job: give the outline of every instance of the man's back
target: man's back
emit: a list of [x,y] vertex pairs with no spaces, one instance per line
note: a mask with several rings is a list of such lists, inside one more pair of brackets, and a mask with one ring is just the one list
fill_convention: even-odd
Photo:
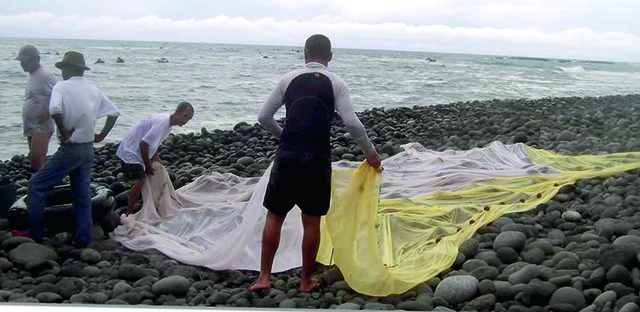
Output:
[[62,119],[64,126],[68,129],[75,129],[69,140],[69,142],[76,143],[92,142],[94,139],[95,125],[98,118],[113,114],[119,112],[117,108],[98,88],[93,85],[88,83],[83,77],[75,76],[67,80],[59,82],[53,89],[51,98],[50,109],[50,114],[62,114]]
[[318,72],[304,73],[295,77],[289,84],[284,94],[284,102],[286,106],[286,121],[280,141],[280,146],[291,151],[310,152],[323,152],[328,154],[330,147],[330,131],[334,110],[334,96],[332,82],[327,76]]

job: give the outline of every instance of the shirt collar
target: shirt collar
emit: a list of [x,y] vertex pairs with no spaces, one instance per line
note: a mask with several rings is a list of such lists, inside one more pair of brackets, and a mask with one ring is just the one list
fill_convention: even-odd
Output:
[[310,63],[306,63],[305,66],[307,68],[320,68],[327,69],[325,68],[327,67],[322,64],[315,62],[308,62]]
[[68,79],[69,80],[82,80],[85,78],[82,76],[73,76]]

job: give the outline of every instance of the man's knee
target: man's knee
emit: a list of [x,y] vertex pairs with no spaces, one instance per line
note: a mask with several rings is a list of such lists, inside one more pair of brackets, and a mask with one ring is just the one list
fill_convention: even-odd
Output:
[[309,215],[302,213],[302,219],[303,227],[319,227],[321,221],[321,217],[323,216],[317,216]]

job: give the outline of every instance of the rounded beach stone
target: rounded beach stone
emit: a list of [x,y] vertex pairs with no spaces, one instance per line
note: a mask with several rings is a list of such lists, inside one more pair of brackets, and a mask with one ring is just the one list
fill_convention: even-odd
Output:
[[633,280],[630,271],[625,267],[621,265],[617,264],[609,269],[606,275],[608,281],[613,283],[618,282],[627,285],[631,285]]
[[28,237],[25,237],[18,236],[14,237],[11,237],[7,239],[3,240],[1,245],[3,250],[11,250],[17,247],[22,244],[27,243],[34,243],[34,240]]
[[170,276],[160,280],[153,284],[152,289],[153,293],[160,295],[165,294],[170,294],[178,296],[182,296],[186,294],[190,286],[190,283],[188,279],[182,276]]
[[572,305],[578,309],[576,310],[580,310],[586,307],[586,301],[582,292],[574,288],[570,287],[562,287],[555,291],[551,297],[549,301],[549,305],[553,307],[553,305],[558,304],[567,304]]
[[539,276],[541,272],[539,266],[531,264],[526,266],[518,271],[512,274],[508,277],[508,281],[513,285],[523,283],[527,283],[533,279]]
[[497,255],[497,256],[503,263],[507,264],[512,263],[518,261],[519,256],[517,251],[510,247],[501,247],[496,251]]
[[420,301],[417,300],[413,301],[405,301],[398,303],[395,307],[395,308],[400,310],[417,311],[430,311],[433,309],[433,305],[431,301]]
[[564,130],[562,131],[561,131],[557,138],[558,141],[573,141],[576,139],[576,135],[572,132],[568,130]]
[[478,280],[481,281],[487,279],[492,280],[496,278],[499,274],[499,272],[497,268],[489,266],[482,266],[484,267],[479,267],[472,271],[471,274],[473,276]]
[[101,257],[100,253],[95,250],[89,248],[85,248],[82,252],[80,256],[80,260],[89,264],[94,264],[100,261]]
[[476,293],[479,283],[479,282],[475,277],[471,276],[459,275],[461,276],[450,276],[441,281],[435,289],[434,296],[438,296],[444,299],[453,306],[465,301],[472,297]]
[[360,305],[355,303],[349,302],[348,302],[337,306],[336,309],[339,310],[360,310]]
[[478,288],[480,293],[480,294],[484,295],[485,294],[495,294],[497,290],[496,286],[494,282],[490,280],[482,280],[479,284]]
[[15,264],[19,264],[25,266],[30,262],[39,263],[43,263],[47,260],[55,260],[57,257],[57,253],[52,248],[42,245],[34,243],[27,243],[22,244],[10,251],[9,255],[11,260]]
[[58,292],[65,300],[70,298],[73,294],[80,293],[87,288],[86,282],[79,278],[73,277],[68,277],[60,280],[56,285]]
[[496,297],[492,294],[486,294],[478,297],[469,302],[470,303],[465,304],[461,311],[486,311],[493,310],[494,306],[496,302]]
[[538,248],[533,248],[523,253],[523,260],[526,262],[533,264],[541,264],[545,259],[545,252]]
[[117,274],[118,278],[123,279],[127,281],[134,282],[138,280],[147,276],[147,272],[142,268],[136,265],[130,264],[122,264],[118,269]]
[[459,248],[459,252],[463,253],[467,259],[471,258],[477,252],[479,247],[479,243],[477,239],[475,238],[470,238],[462,243]]
[[34,297],[41,303],[60,303],[64,300],[61,296],[56,293],[50,292],[41,292],[43,293],[39,293]]
[[[549,282],[534,281],[525,285],[520,298],[525,305],[529,306],[536,305],[543,306],[547,305],[553,293],[556,291],[557,287]],[[580,293],[581,297],[583,295]]]
[[638,312],[640,311],[640,307],[637,303],[631,302],[629,302],[622,306],[618,312]]
[[279,308],[288,309],[295,309],[296,307],[296,301],[292,299],[285,299],[279,303]]
[[562,215],[562,219],[568,222],[577,222],[581,220],[582,218],[582,216],[577,211],[567,210]]
[[462,269],[468,272],[471,272],[476,269],[482,267],[488,266],[487,263],[482,260],[476,259],[469,259],[462,264]]

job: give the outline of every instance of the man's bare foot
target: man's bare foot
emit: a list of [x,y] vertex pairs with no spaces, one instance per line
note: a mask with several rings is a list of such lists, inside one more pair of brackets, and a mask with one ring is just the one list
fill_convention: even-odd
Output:
[[271,288],[271,286],[270,277],[264,277],[260,276],[248,289],[250,291],[266,290]]
[[306,293],[311,292],[319,288],[319,284],[317,280],[313,279],[307,279],[305,280],[301,280],[299,290],[299,292],[304,292]]

